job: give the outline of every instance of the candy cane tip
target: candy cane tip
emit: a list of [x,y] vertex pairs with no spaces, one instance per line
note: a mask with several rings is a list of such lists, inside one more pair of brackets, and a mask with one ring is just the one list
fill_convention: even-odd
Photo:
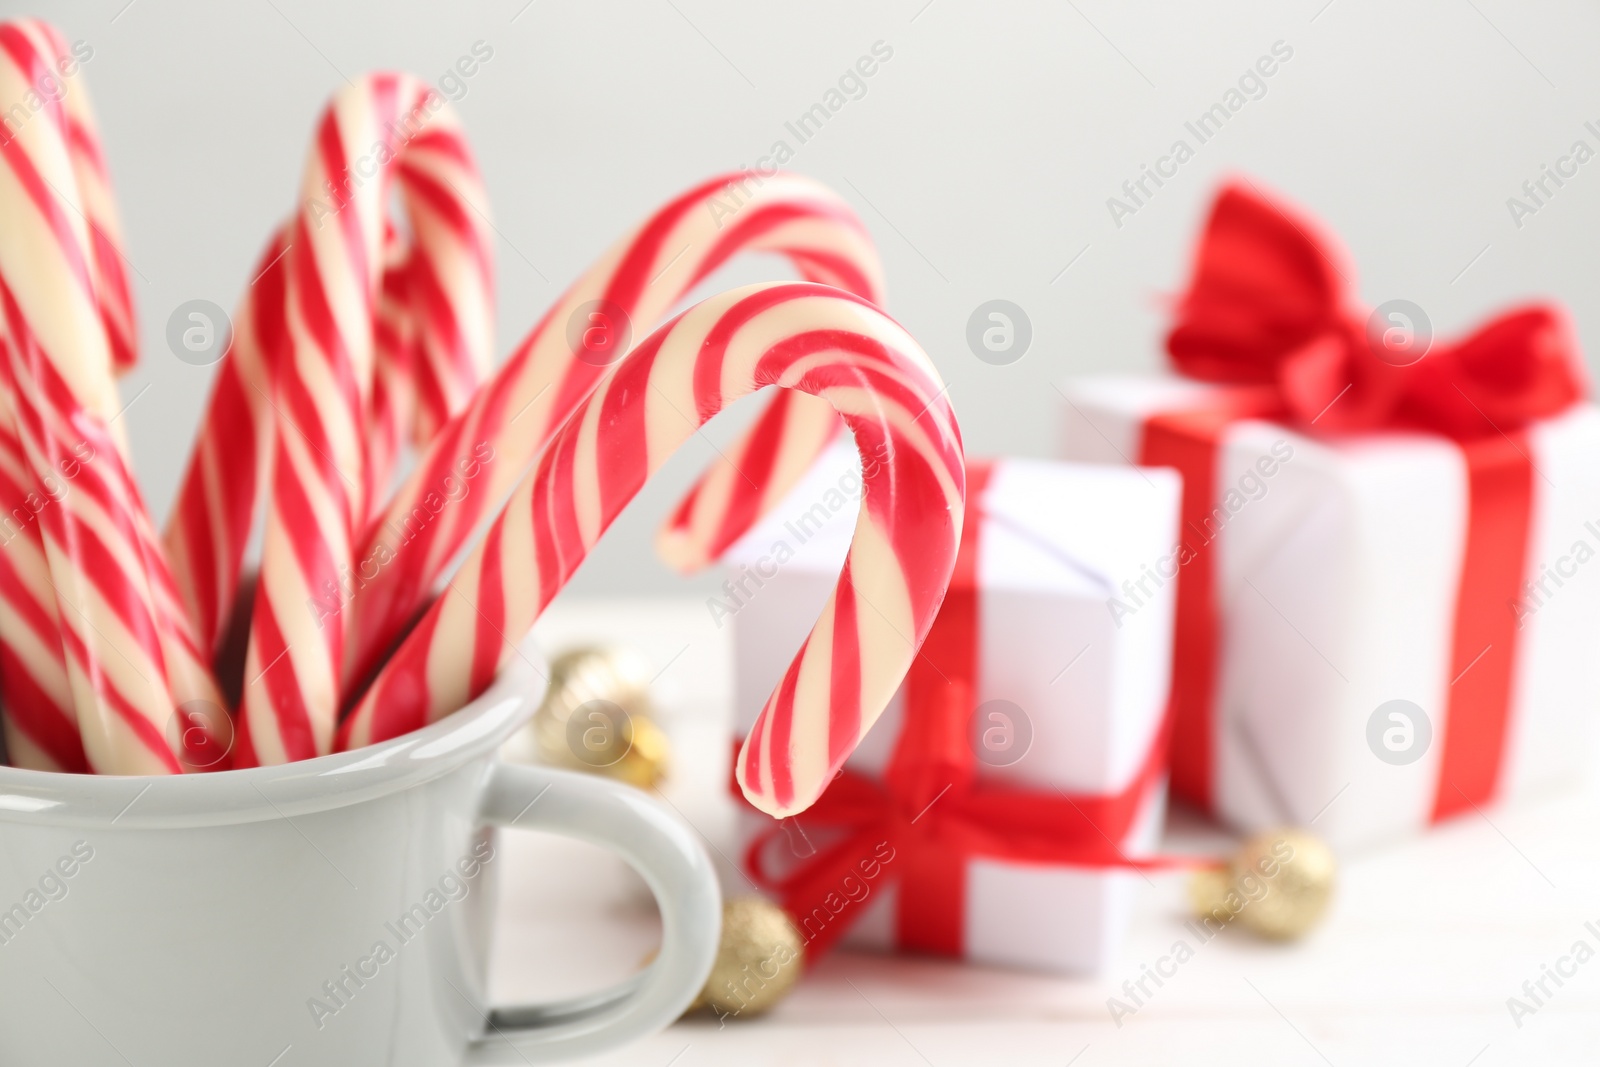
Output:
[[781,819],[802,813],[813,805],[820,797],[827,782],[820,783],[813,787],[799,781],[797,775],[792,784],[792,795],[786,800],[781,800],[766,789],[747,780],[746,771],[748,752],[752,739],[747,737],[736,756],[735,771],[736,780],[746,801],[756,809],[776,819]]
[[669,527],[665,527],[657,531],[655,542],[657,556],[663,564],[678,574],[686,576],[698,573],[711,563],[712,559],[706,552],[704,543],[685,532]]
[[[744,769],[745,763],[745,749],[743,745],[736,759],[735,777],[742,794],[747,802],[758,810],[776,819],[781,819],[802,811],[808,804],[797,806],[780,804],[776,798],[753,786],[747,782]],[[750,743],[746,740],[745,747]]]

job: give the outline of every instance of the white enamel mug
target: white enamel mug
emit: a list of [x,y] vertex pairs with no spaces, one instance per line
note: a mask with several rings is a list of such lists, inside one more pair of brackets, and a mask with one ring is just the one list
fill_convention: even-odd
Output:
[[[719,935],[720,898],[712,867],[691,833],[641,792],[597,777],[497,763],[496,748],[533,713],[544,683],[519,661],[478,701],[426,729],[369,748],[276,767],[170,777],[59,775],[0,767],[0,1065],[92,1067],[312,1067],[500,1065],[558,1061],[607,1050],[667,1025],[687,1007],[709,973]],[[498,859],[495,827],[537,828],[613,848],[639,870],[656,896],[663,918],[662,948],[648,970],[608,992],[556,1004],[492,1008],[484,994]]]

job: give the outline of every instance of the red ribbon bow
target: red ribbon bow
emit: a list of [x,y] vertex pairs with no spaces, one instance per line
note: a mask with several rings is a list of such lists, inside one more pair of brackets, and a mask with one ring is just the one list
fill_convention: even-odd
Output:
[[[905,683],[906,718],[882,784],[845,768],[803,818],[775,822],[750,842],[743,863],[753,880],[775,894],[807,940],[807,959],[814,961],[858,918],[866,899],[892,883],[900,884],[896,913],[898,947],[959,957],[963,951],[966,865],[972,858],[987,857],[1013,862],[1104,868],[1169,865],[1170,860],[1131,861],[1119,851],[1151,790],[1165,772],[1165,741],[1158,739],[1130,783],[1117,794],[1076,796],[979,782],[970,735],[979,648],[977,552],[983,494],[991,466],[975,463],[968,468],[967,512],[954,573],[944,604]],[[785,873],[770,870],[775,844],[784,838],[801,861]]]
[[1167,343],[1174,367],[1186,376],[1211,382],[1272,386],[1290,419],[1326,431],[1362,431],[1386,427],[1425,429],[1461,440],[1508,432],[1565,409],[1585,394],[1586,377],[1563,315],[1548,305],[1534,304],[1504,312],[1459,342],[1430,345],[1426,323],[1409,321],[1418,309],[1386,316],[1386,305],[1371,315],[1348,303],[1345,294],[1352,270],[1332,237],[1315,238],[1318,227],[1238,185],[1228,185],[1215,201],[1197,256],[1193,279]]

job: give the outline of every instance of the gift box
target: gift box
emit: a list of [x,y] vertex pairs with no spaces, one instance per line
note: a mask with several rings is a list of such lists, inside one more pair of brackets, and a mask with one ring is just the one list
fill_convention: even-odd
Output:
[[1312,223],[1234,189],[1219,198],[1168,351],[1188,378],[1084,380],[1065,386],[1065,455],[1076,460],[1170,465],[1184,475],[1183,530],[1171,564],[1156,577],[1177,586],[1172,783],[1174,791],[1245,829],[1308,823],[1335,846],[1364,846],[1577,777],[1592,757],[1594,715],[1600,695],[1600,577],[1586,565],[1600,550],[1600,413],[1584,401],[1581,365],[1560,314],[1543,307],[1514,310],[1452,345],[1406,335],[1399,319],[1347,309],[1341,295],[1348,276]]
[[[1168,552],[1176,535],[1179,481],[1172,473],[1010,459],[969,466],[967,517],[956,572],[941,612],[907,680],[815,808],[780,823],[745,807],[738,831],[744,873],[786,905],[813,958],[837,940],[858,947],[940,953],[979,962],[1061,972],[1094,972],[1115,955],[1141,875],[1133,868],[1153,849],[1164,808],[1165,751],[1173,603],[1170,590],[1153,589],[1135,614],[1119,618],[1107,606],[1112,596]],[[778,507],[724,556],[731,573],[708,609],[733,626],[739,735],[746,731],[821,608],[845,558],[859,493],[859,466],[852,450],[830,451]]]

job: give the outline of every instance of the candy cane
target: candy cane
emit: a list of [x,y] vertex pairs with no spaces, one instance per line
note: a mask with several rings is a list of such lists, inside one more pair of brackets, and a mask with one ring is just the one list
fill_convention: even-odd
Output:
[[[271,460],[275,412],[271,398],[274,387],[269,369],[280,357],[285,341],[285,256],[289,240],[287,226],[274,235],[252,270],[252,279],[234,317],[232,338],[222,359],[170,517],[164,541],[186,610],[194,621],[197,640],[215,655],[237,597],[246,551]],[[418,412],[416,314],[408,304],[412,252],[391,235],[385,255],[386,266],[374,320],[374,380],[367,430],[368,494],[379,500],[398,463],[403,444],[421,437],[423,421]]]
[[[59,482],[70,465],[74,490],[39,513],[47,572],[27,576],[12,589],[51,587],[57,604],[64,665],[85,753],[94,769],[110,772],[180,770],[160,731],[170,720],[174,699],[215,701],[216,692],[187,628],[146,511],[126,465],[112,368],[132,362],[131,311],[114,237],[102,228],[115,222],[82,86],[48,80],[67,73],[61,39],[38,23],[0,25],[0,100],[22,100],[25,110],[7,109],[9,135],[0,146],[0,212],[8,221],[0,231],[0,270],[9,343],[5,372],[14,430],[33,483]],[[26,617],[14,600],[14,621]],[[61,91],[40,93],[48,83]]]
[[[372,75],[336,95],[320,122],[288,253],[288,342],[276,380],[276,414],[286,423],[275,435],[269,506],[245,674],[240,761],[276,763],[328,751],[338,705],[346,626],[341,603],[355,538],[366,523],[370,492],[365,434],[374,373],[373,317],[380,290],[388,183],[397,181],[418,248],[426,250],[409,282],[425,309],[419,334],[429,372],[421,378],[443,398],[423,396],[419,408],[447,410],[489,362],[489,258],[471,160],[452,110],[424,84],[407,75]],[[443,309],[468,309],[446,320]]]
[[285,254],[289,243],[285,228],[274,235],[253,270],[252,279],[235,315],[229,345],[222,358],[170,516],[164,540],[167,555],[199,645],[214,656],[232,611],[262,484],[266,482],[273,438],[272,368],[284,346]]
[[61,146],[69,157],[84,225],[90,238],[84,268],[90,279],[116,371],[129,370],[136,360],[136,327],[126,266],[122,254],[121,229],[88,92],[77,76],[83,60],[93,53],[84,42],[69,45],[56,29],[38,20],[26,19],[4,24],[0,32],[0,50],[22,71],[28,95],[6,97],[0,136],[9,139],[19,133],[19,126],[36,121],[54,122],[61,127]]
[[679,444],[733,400],[768,384],[821,396],[843,416],[863,456],[863,503],[844,571],[816,626],[752,729],[737,765],[738,778],[753,804],[777,816],[802,810],[816,798],[891,698],[934,619],[953,568],[963,511],[964,469],[960,435],[937,374],[916,341],[862,298],[810,283],[782,283],[734,290],[699,304],[647,339],[581,404],[452,581],[395,653],[341,729],[340,747],[355,747],[401,734],[459,708],[488,685],[532,623],[626,504]]
[[101,421],[84,408],[31,329],[10,286],[10,271],[0,271],[0,297],[10,341],[1,373],[13,405],[22,452],[34,478],[60,477],[71,483],[71,490],[38,511],[50,582],[57,600],[60,633],[78,727],[90,767],[101,773],[174,773],[182,769],[162,733],[173,716],[161,633],[132,514],[136,504],[121,454]]
[[[347,690],[365,679],[432,592],[434,585],[480,524],[505,497],[541,449],[623,353],[623,333],[652,327],[700,280],[739,252],[766,252],[786,255],[806,279],[832,284],[878,302],[882,296],[881,265],[867,233],[846,202],[824,186],[796,175],[736,173],[706,181],[669,202],[613,247],[553,306],[461,413],[447,424],[367,535],[356,557],[361,569],[354,576],[352,647],[344,671]],[[796,457],[769,470],[773,489],[788,487],[813,456]],[[592,323],[598,343],[586,350],[582,337]]]
[[[80,58],[52,28],[32,20],[0,25],[1,99],[18,102],[6,107],[7,136],[0,148],[10,179],[2,193],[7,215],[7,253],[0,265],[38,342],[85,411],[105,426],[120,452],[127,449],[117,418],[123,409],[110,373],[131,366],[136,357],[131,296],[120,248],[120,230],[86,89],[75,75]],[[177,646],[188,644],[181,613],[155,546],[154,531],[142,504],[133,516],[141,554],[151,558],[163,629]],[[124,489],[138,496],[131,482]]]
[[[12,765],[37,770],[83,772],[89,768],[77,726],[71,689],[62,648],[55,593],[48,579],[49,568],[39,524],[35,520],[36,508],[49,507],[49,499],[37,490],[16,431],[13,400],[8,389],[0,388],[0,498],[6,509],[0,519],[4,540],[0,542],[0,699],[4,705],[4,730],[7,755]],[[0,360],[9,361],[9,345],[0,327]]]
[[73,149],[73,121],[64,102],[81,92],[82,85],[72,85],[64,95],[42,95],[36,87],[57,76],[57,38],[42,23],[29,21],[0,24],[0,101],[40,105],[7,125],[0,148],[4,163],[4,227],[0,229],[0,263],[21,307],[35,310],[28,318],[40,344],[48,353],[72,353],[58,368],[89,412],[108,423],[121,408],[112,379],[112,335],[105,329],[94,229],[86,209],[90,201],[77,181],[85,153]]
[[419,363],[418,318],[412,307],[411,250],[391,230],[384,254],[385,268],[373,319],[373,388],[368,410],[367,449],[367,500],[374,502],[385,500],[407,441],[425,444],[426,424],[420,410],[422,392]]
[[[137,359],[137,327],[119,217],[87,89],[80,81],[62,96],[67,126],[67,139],[82,208],[91,240],[90,268],[94,278],[101,320],[110,345],[113,370],[119,373],[131,370]],[[84,41],[71,45],[52,27],[36,21],[33,25],[48,39],[58,74],[64,83],[67,78],[75,78],[82,59],[87,58]]]
[[430,124],[411,139],[396,162],[396,175],[404,191],[414,234],[408,257],[396,268],[405,278],[404,296],[415,347],[413,366],[414,405],[408,427],[413,443],[424,446],[450,418],[462,409],[489,375],[494,359],[492,234],[488,224],[486,191],[466,140],[458,130]]
[[[42,502],[16,434],[13,406],[8,391],[0,390],[0,500],[5,511],[0,521],[5,540],[0,546],[0,702],[5,706],[4,731],[8,758],[13,765],[40,770],[87,770],[60,641],[54,591],[48,582],[48,565],[33,505]],[[59,38],[49,26],[25,20],[0,29],[6,39],[20,37],[29,77],[38,66],[28,52],[60,55]],[[76,161],[91,153],[98,160],[98,144],[91,125],[79,118],[73,143],[80,146]],[[24,104],[23,118],[32,114],[31,100],[0,100],[0,110],[10,116],[17,104]],[[0,314],[0,358],[8,358],[3,318]],[[11,119],[7,119],[7,128],[0,136],[12,138]]]

